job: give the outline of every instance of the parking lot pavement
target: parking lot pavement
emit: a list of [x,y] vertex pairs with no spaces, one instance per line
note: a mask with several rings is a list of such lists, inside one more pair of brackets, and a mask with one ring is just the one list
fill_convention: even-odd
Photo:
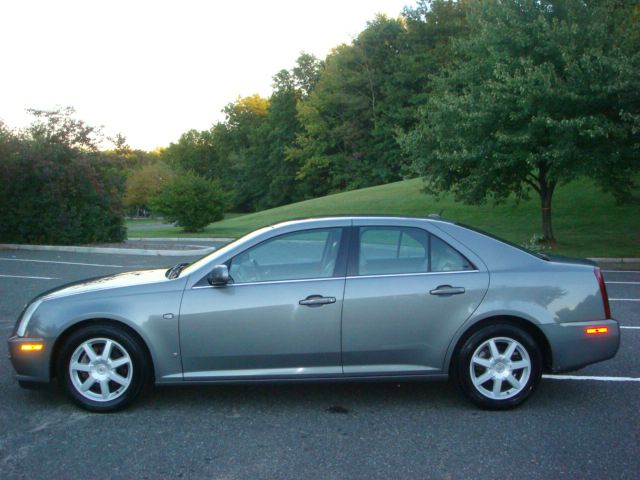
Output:
[[[640,471],[640,375],[640,272],[604,271],[613,313],[623,327],[620,353],[613,359],[571,374],[584,380],[567,380],[553,377],[543,380],[539,392],[521,408],[506,412],[489,412],[476,409],[446,383],[343,384],[158,388],[125,412],[109,415],[91,414],[73,407],[56,388],[44,391],[22,391],[14,380],[4,341],[0,342],[0,478],[71,478],[97,475],[109,478],[367,478],[617,478],[637,478]],[[133,269],[164,267],[190,258],[19,251],[0,251],[0,335],[7,337],[24,303],[40,292],[71,281]]]

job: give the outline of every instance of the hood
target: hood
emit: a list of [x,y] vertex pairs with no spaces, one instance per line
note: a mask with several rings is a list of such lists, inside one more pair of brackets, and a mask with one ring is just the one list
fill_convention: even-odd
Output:
[[169,281],[165,275],[166,269],[156,269],[127,272],[106,276],[93,278],[64,285],[39,295],[39,299],[52,299],[81,293],[105,290],[138,285],[142,285]]

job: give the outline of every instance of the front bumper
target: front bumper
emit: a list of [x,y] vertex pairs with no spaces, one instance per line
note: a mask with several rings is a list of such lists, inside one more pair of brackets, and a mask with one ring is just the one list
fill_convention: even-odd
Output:
[[[620,330],[618,321],[612,319],[597,321],[553,324],[540,326],[549,341],[552,355],[552,373],[566,372],[579,369],[590,364],[606,360],[615,356],[619,348],[620,340]],[[607,327],[608,331],[604,334],[591,335],[587,333],[587,328]]]
[[[48,383],[51,379],[51,370],[50,365],[53,343],[53,339],[36,338],[32,338],[13,336],[8,339],[8,344],[9,358],[16,372],[14,376],[18,381],[26,383]],[[22,344],[37,343],[44,345],[42,349],[37,351],[22,351],[20,348]]]

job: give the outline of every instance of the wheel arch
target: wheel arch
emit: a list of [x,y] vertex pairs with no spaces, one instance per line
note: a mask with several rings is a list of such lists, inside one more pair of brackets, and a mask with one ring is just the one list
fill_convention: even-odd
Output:
[[513,315],[497,315],[488,317],[482,319],[469,326],[458,338],[447,357],[446,371],[451,376],[453,367],[457,356],[465,341],[477,331],[489,325],[502,324],[510,325],[521,328],[531,336],[539,347],[542,354],[543,368],[543,372],[547,373],[551,371],[553,363],[553,356],[551,346],[546,336],[540,328],[534,323],[529,320]]
[[92,325],[108,325],[115,326],[124,330],[138,340],[142,346],[150,366],[149,371],[151,383],[155,382],[155,366],[152,354],[144,338],[131,326],[121,321],[108,318],[93,318],[80,321],[69,326],[61,333],[57,337],[52,349],[50,360],[50,380],[57,376],[56,370],[60,351],[67,340],[73,333],[85,327]]

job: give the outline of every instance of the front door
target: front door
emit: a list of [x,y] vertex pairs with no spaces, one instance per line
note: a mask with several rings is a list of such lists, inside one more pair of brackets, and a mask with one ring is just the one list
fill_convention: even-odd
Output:
[[285,234],[268,240],[240,253],[228,262],[231,283],[223,288],[199,284],[184,293],[180,316],[180,339],[184,376],[185,380],[272,378],[284,378],[341,374],[340,328],[346,264],[346,236],[341,228],[322,228]]

